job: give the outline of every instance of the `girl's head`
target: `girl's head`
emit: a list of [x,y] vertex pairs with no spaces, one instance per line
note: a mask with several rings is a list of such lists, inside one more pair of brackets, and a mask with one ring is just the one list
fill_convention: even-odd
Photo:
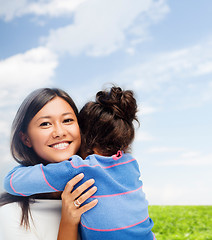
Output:
[[137,105],[136,100],[132,91],[128,90],[124,91],[119,87],[113,87],[108,91],[101,91],[96,94],[96,99],[92,102],[88,102],[82,109],[79,114],[78,118],[81,132],[82,136],[82,140],[81,151],[84,156],[91,154],[95,152],[101,155],[110,156],[118,152],[118,150],[127,151],[134,138],[134,134],[135,132],[133,123],[135,119],[138,122],[136,115],[137,111]]
[[72,155],[77,153],[81,143],[80,133],[77,119],[78,111],[71,97],[65,92],[60,89],[52,88],[41,88],[33,92],[24,100],[19,109],[12,124],[11,141],[11,152],[16,161],[24,165],[34,165],[38,163],[59,162],[67,159]]

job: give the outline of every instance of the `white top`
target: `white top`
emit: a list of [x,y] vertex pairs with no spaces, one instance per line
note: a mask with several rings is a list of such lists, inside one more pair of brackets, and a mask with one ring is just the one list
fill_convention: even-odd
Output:
[[61,200],[36,200],[36,202],[30,205],[31,212],[33,221],[29,215],[30,229],[26,230],[25,226],[20,226],[20,220],[22,215],[22,211],[18,203],[7,204],[0,208],[0,240],[56,240],[57,238],[61,215],[61,208],[62,204]]

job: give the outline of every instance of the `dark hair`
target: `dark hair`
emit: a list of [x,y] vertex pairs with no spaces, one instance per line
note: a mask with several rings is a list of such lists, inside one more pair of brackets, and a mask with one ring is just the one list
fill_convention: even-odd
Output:
[[108,90],[97,92],[95,101],[88,102],[82,109],[79,114],[78,119],[82,137],[81,151],[88,155],[93,153],[96,148],[99,153],[106,156],[110,156],[114,154],[119,150],[121,150],[125,152],[129,150],[130,146],[134,138],[135,133],[134,124],[134,120],[138,122],[137,115],[136,117],[137,109],[137,104],[134,95],[133,91],[129,90],[124,91],[119,87],[112,87],[109,91]]
[[[33,117],[49,102],[56,97],[59,97],[63,99],[68,103],[69,103],[78,118],[78,111],[76,106],[74,102],[70,96],[64,91],[60,89],[56,88],[41,88],[34,91],[27,96],[19,108],[14,119],[12,124],[11,135],[11,139],[10,146],[12,155],[15,160],[19,163],[23,165],[28,166],[43,163],[45,164],[45,161],[40,158],[35,152],[33,148],[29,148],[21,141],[20,136],[20,132],[26,133],[29,124]],[[31,197],[24,197],[14,196],[7,193],[3,193],[0,198],[0,207],[8,203],[17,202],[19,203],[22,209],[22,216],[20,224],[25,226],[26,228],[29,227],[29,216],[30,212],[29,203],[34,199]]]

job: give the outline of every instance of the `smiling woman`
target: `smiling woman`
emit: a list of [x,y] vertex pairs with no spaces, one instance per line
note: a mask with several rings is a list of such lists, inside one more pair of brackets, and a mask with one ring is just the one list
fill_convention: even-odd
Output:
[[55,97],[55,98],[45,105],[32,119],[29,124],[27,133],[21,133],[21,138],[25,145],[29,147],[29,148],[33,147],[34,151],[44,160],[48,162],[58,162],[63,161],[73,155],[78,151],[81,142],[79,124],[78,126],[77,118],[71,106],[63,99],[59,97]]
[[[67,159],[78,151],[81,143],[81,137],[77,119],[78,111],[73,101],[67,93],[59,89],[42,88],[33,92],[24,100],[17,113],[13,122],[11,137],[11,151],[15,160],[25,166],[33,166],[40,163],[47,165],[52,162],[61,162]],[[81,215],[93,207],[97,204],[97,199],[81,207],[76,207],[73,202],[81,195],[81,204],[96,192],[96,187],[90,188],[93,184],[95,180],[89,180],[80,185],[74,191],[73,188],[84,177],[83,173],[71,178],[64,190],[61,202],[61,192],[45,194],[38,194],[30,197],[22,196],[17,197],[6,194],[2,195],[0,199],[0,223],[0,239],[10,240],[14,239],[21,240],[25,239],[38,240],[52,240],[57,239],[62,239],[64,230],[58,234],[59,226],[63,226],[64,222],[68,224],[70,232],[69,233],[70,239],[77,239],[77,233]],[[85,195],[83,192],[89,188]]]

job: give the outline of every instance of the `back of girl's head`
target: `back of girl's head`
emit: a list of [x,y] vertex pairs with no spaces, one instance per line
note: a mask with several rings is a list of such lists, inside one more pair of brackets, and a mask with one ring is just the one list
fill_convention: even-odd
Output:
[[136,116],[137,110],[137,105],[136,100],[132,91],[128,90],[124,91],[119,87],[112,87],[109,91],[108,90],[97,92],[95,101],[89,102],[83,107],[79,114],[79,118],[78,118],[82,136],[82,145],[81,150],[85,155],[92,154],[96,150],[100,155],[110,156],[114,154],[119,150],[128,151],[131,144],[134,138],[135,133],[134,124],[134,120],[138,121]]
[[35,115],[50,101],[57,96],[63,99],[70,104],[77,117],[78,111],[76,105],[68,94],[62,90],[57,88],[41,88],[34,91],[27,96],[19,108],[13,121],[11,133],[11,151],[12,155],[16,161],[24,165],[34,165],[43,161],[35,154],[33,148],[29,148],[22,143],[20,136],[20,132],[27,133],[27,129],[30,122]]

